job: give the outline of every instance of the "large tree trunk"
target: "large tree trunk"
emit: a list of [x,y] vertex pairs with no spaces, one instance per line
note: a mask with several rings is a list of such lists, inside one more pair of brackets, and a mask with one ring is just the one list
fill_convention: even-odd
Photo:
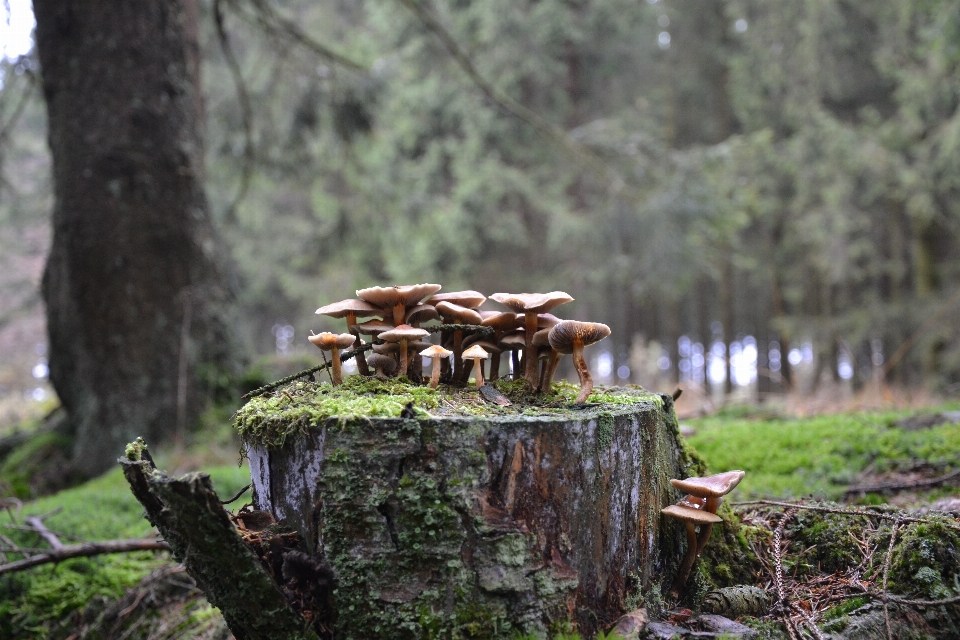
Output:
[[35,0],[36,33],[49,119],[49,142],[53,157],[55,205],[53,215],[54,238],[43,282],[51,346],[50,378],[70,416],[75,434],[75,464],[80,473],[95,474],[108,469],[136,435],[156,442],[168,439],[196,418],[209,385],[199,383],[198,371],[212,374],[229,360],[221,311],[228,295],[223,286],[223,271],[203,189],[200,110],[196,73],[196,27],[190,25],[192,0],[131,3],[118,0]]

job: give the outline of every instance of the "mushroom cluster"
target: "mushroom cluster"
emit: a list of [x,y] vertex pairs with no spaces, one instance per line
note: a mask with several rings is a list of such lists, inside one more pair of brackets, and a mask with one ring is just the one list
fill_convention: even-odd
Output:
[[669,480],[673,486],[686,494],[677,504],[668,506],[661,510],[662,514],[679,520],[685,524],[688,537],[688,549],[678,571],[672,590],[675,596],[680,593],[687,580],[696,559],[704,549],[711,534],[713,525],[723,521],[716,513],[723,496],[733,490],[745,476],[745,471],[735,470],[701,478],[694,477],[681,480],[675,479]]
[[[421,381],[421,356],[432,360],[430,386],[436,388],[440,382],[457,385],[465,385],[472,370],[479,389],[486,379],[498,380],[501,355],[507,351],[512,359],[514,375],[525,379],[531,388],[539,392],[549,392],[561,354],[571,354],[581,382],[577,403],[585,402],[593,387],[593,381],[583,355],[583,348],[610,335],[610,328],[603,324],[560,319],[548,312],[574,298],[561,290],[547,293],[493,294],[490,299],[506,307],[507,311],[479,310],[488,298],[474,290],[438,293],[442,286],[435,284],[419,284],[407,286],[373,287],[357,290],[357,298],[329,304],[317,309],[317,314],[346,320],[347,334],[322,333],[309,339],[321,349],[331,351],[334,384],[341,384],[340,350],[352,347],[360,375],[405,376],[416,382]],[[438,327],[420,327],[420,323],[440,319],[440,344],[431,344],[429,337]],[[362,351],[362,335],[369,336],[374,353],[367,360]],[[490,359],[489,375],[484,376],[484,362]],[[357,322],[361,318],[373,318],[364,322]]]

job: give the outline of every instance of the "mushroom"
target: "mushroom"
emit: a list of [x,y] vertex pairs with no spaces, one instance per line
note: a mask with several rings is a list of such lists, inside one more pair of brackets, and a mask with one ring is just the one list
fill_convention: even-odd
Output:
[[441,318],[439,314],[434,307],[427,304],[419,304],[407,310],[405,316],[405,323],[418,328],[420,323]]
[[[511,312],[487,311],[479,311],[482,319],[481,325],[494,329],[493,343],[499,343],[506,332],[514,330],[517,324],[518,314]],[[491,359],[490,372],[490,381],[498,380],[499,374],[501,351],[494,351]]]
[[478,390],[483,386],[484,382],[483,378],[482,361],[488,358],[489,354],[479,344],[475,344],[462,353],[463,358],[472,359],[474,362],[476,385]]
[[560,353],[549,344],[549,335],[550,329],[546,328],[538,331],[534,335],[533,344],[538,347],[538,356],[541,360],[545,360],[542,366],[537,391],[543,393],[551,393],[552,381],[559,362]]
[[[688,549],[678,570],[676,578],[671,590],[676,598],[685,584],[695,561],[699,554],[701,549],[696,528],[699,524],[701,528],[701,537],[705,527],[712,529],[713,524],[722,522],[721,518],[715,514],[702,510],[679,505],[670,505],[661,510],[662,514],[681,520],[685,524],[688,537]],[[706,535],[709,536],[709,529]]]
[[586,363],[583,357],[583,348],[599,341],[609,336],[611,332],[608,326],[600,323],[583,322],[566,320],[561,322],[550,329],[548,336],[550,345],[560,354],[568,354],[572,353],[575,367],[580,379],[581,389],[575,401],[579,404],[585,402],[593,388],[593,381]]
[[537,314],[546,313],[555,307],[573,300],[569,294],[559,291],[555,291],[544,294],[533,294],[525,293],[517,294],[497,293],[489,297],[497,302],[508,307],[516,312],[524,314],[526,343],[524,352],[525,368],[524,376],[531,388],[535,388],[537,384],[537,362],[536,353],[532,343],[532,338],[537,329]]
[[441,360],[449,357],[453,353],[439,345],[432,345],[419,353],[420,356],[427,357],[432,359],[430,388],[436,389],[439,383],[441,367]]
[[349,333],[343,334],[335,334],[328,332],[321,332],[323,333],[308,336],[308,340],[322,350],[331,352],[331,378],[334,385],[342,385],[341,363],[339,352],[340,349],[348,348],[354,344],[355,336]]
[[[494,358],[498,356],[502,353],[503,349],[495,343],[486,339],[481,334],[475,334],[463,340],[463,345],[465,349],[474,345],[478,345],[488,352],[491,356],[491,367]],[[465,359],[462,380],[465,384],[468,381],[471,368],[473,364]],[[487,377],[487,381],[493,381],[492,375]]]
[[388,342],[399,343],[400,361],[400,367],[397,373],[398,376],[405,376],[407,372],[408,362],[408,343],[424,337],[428,336],[429,332],[423,329],[412,327],[401,323],[400,325],[388,331],[385,331],[379,334],[379,338]]
[[424,298],[441,290],[441,285],[433,284],[419,284],[415,285],[384,287],[373,287],[355,291],[358,297],[382,310],[392,322],[395,327],[404,323],[407,308],[416,306]]
[[[380,314],[381,310],[373,305],[362,300],[348,299],[339,302],[326,305],[316,310],[316,314],[324,315],[335,318],[346,318],[348,332],[356,336],[353,346],[357,349],[362,345],[356,327],[358,317],[367,317]],[[355,357],[360,374],[366,376],[371,375],[364,356],[361,352]]]
[[[469,324],[480,325],[483,319],[477,311],[450,302],[442,301],[435,305],[436,310],[443,318],[445,322],[456,324]],[[463,363],[461,354],[462,350],[463,329],[456,329],[453,333],[453,344],[454,364],[453,379],[454,383],[460,380],[463,368]]]
[[466,308],[475,309],[482,305],[486,300],[486,296],[476,291],[470,290],[460,291],[434,295],[424,301],[424,304],[435,306],[441,302],[449,302]]
[[391,356],[379,353],[373,353],[368,358],[368,364],[374,368],[378,376],[386,376],[395,371],[397,365],[395,359]]
[[522,329],[506,335],[500,339],[499,344],[504,350],[511,350],[513,377],[515,379],[520,376],[521,366],[519,354],[524,348],[526,343],[524,332]]
[[[676,488],[690,495],[684,499],[691,503],[690,498],[698,498],[704,501],[703,510],[715,514],[724,496],[735,488],[745,476],[745,472],[741,470],[734,470],[701,478],[694,477],[681,480],[675,479],[670,480],[671,484]],[[699,543],[700,551],[704,547],[710,534],[710,528],[707,528]]]

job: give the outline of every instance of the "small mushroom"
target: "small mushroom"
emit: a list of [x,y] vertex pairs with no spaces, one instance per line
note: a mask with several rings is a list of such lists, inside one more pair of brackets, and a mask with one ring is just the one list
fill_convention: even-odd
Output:
[[398,377],[407,375],[408,359],[408,344],[420,338],[428,336],[429,332],[423,329],[415,328],[405,324],[401,324],[393,329],[380,333],[379,338],[385,341],[399,344],[400,360],[400,367],[397,373]]
[[606,325],[599,323],[584,322],[565,320],[551,328],[548,335],[550,345],[560,354],[572,354],[575,367],[580,378],[581,389],[575,401],[579,404],[585,402],[593,388],[593,380],[583,356],[583,348],[600,341],[610,335],[610,328]]
[[[442,317],[445,322],[453,324],[467,324],[480,325],[483,319],[477,311],[450,302],[442,301],[436,304],[435,309]],[[462,376],[463,365],[461,353],[462,349],[463,330],[457,328],[453,333],[453,345],[454,363],[453,380],[455,384]]]
[[711,513],[716,513],[723,496],[727,494],[735,488],[745,476],[745,472],[741,470],[734,470],[701,478],[693,477],[681,480],[675,479],[670,480],[671,484],[676,488],[689,494],[704,499],[704,509]]
[[436,389],[439,383],[441,368],[441,360],[449,357],[453,353],[439,345],[432,345],[419,353],[420,356],[427,357],[432,359],[430,388]]
[[524,314],[526,340],[524,356],[525,360],[525,372],[524,376],[531,388],[535,388],[538,382],[535,349],[532,343],[532,338],[537,329],[537,315],[548,312],[555,307],[574,300],[569,294],[561,291],[554,291],[546,294],[535,294],[525,293],[517,294],[499,293],[493,294],[490,298],[516,312]]
[[[348,332],[355,335],[354,348],[358,348],[362,345],[356,327],[358,317],[367,317],[383,313],[380,309],[365,301],[356,299],[348,299],[342,301],[323,306],[316,310],[316,314],[324,315],[335,318],[345,318]],[[363,353],[358,353],[355,358],[360,374],[366,376],[371,375]]]
[[[503,349],[496,344],[486,339],[481,334],[475,334],[463,340],[463,345],[465,349],[475,345],[479,345],[490,354],[491,366],[491,375],[487,377],[487,381],[492,381],[492,367],[493,359],[500,355]],[[464,384],[468,381],[471,369],[473,364],[465,359],[462,380]]]
[[482,361],[488,358],[489,354],[479,344],[475,344],[462,353],[462,357],[466,359],[470,359],[474,361],[475,376],[476,382],[476,386],[478,390],[483,386],[484,382],[483,378]]
[[367,360],[369,365],[374,367],[377,375],[386,377],[391,374],[397,368],[396,360],[391,356],[379,353],[372,353]]
[[702,549],[700,545],[696,527],[700,525],[702,537],[704,527],[712,528],[713,524],[722,522],[721,518],[714,513],[679,505],[670,505],[661,510],[662,514],[681,520],[685,524],[688,537],[688,548],[677,574],[672,590],[675,596],[680,593],[688,578],[695,561]]
[[341,362],[338,350],[350,347],[354,344],[355,337],[351,334],[335,334],[328,332],[321,332],[323,333],[308,336],[308,340],[313,344],[322,350],[331,352],[331,377],[334,385],[338,385],[342,384]]

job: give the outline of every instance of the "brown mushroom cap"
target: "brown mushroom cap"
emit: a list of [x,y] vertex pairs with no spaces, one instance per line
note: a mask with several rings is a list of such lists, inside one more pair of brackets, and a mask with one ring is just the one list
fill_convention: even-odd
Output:
[[549,338],[550,328],[545,328],[536,332],[533,337],[533,344],[538,347],[550,346]]
[[480,345],[475,344],[463,352],[461,356],[465,359],[485,359],[489,358],[489,353],[483,349]]
[[724,496],[737,486],[744,477],[746,472],[739,470],[734,470],[702,478],[688,478],[683,480],[671,479],[671,483],[675,488],[695,496],[706,498],[716,498]]
[[433,345],[419,352],[419,356],[430,358],[438,357],[441,358],[446,358],[452,355],[454,353],[446,349],[439,345]]
[[391,356],[378,353],[374,353],[366,357],[369,366],[375,369],[378,369],[385,373],[392,373],[396,368],[397,364],[395,359]]
[[524,348],[525,344],[525,333],[521,330],[516,332],[505,335],[499,342],[500,345],[506,349],[510,349],[511,350]]
[[372,287],[355,291],[358,297],[381,309],[390,309],[398,305],[406,307],[414,306],[426,297],[437,292],[441,289],[441,285],[433,284],[411,285],[387,287]]
[[566,320],[554,326],[549,332],[549,341],[551,346],[561,354],[572,354],[574,343],[579,342],[584,346],[595,343],[609,336],[611,331],[607,325],[600,323],[585,322]]
[[568,293],[560,291],[555,291],[547,293],[522,293],[518,294],[500,293],[493,294],[490,298],[517,312],[522,313],[528,312],[545,313],[560,305],[574,300]]
[[318,309],[314,313],[340,319],[347,317],[351,312],[357,317],[368,317],[382,313],[381,309],[369,303],[362,300],[352,299],[349,299],[326,305]]
[[420,304],[406,310],[405,322],[409,324],[411,322],[425,322],[431,320],[435,320],[441,317],[434,307],[427,304]]
[[514,312],[486,311],[480,311],[482,325],[490,327],[498,331],[509,331],[522,326],[523,318]]
[[412,341],[429,336],[429,331],[422,329],[413,327],[403,324],[379,334],[379,338],[388,342],[399,342],[404,339]]
[[363,334],[370,334],[382,332],[394,329],[395,327],[390,323],[380,320],[369,320],[369,321],[355,325],[358,331]]
[[549,329],[562,322],[562,319],[550,313],[540,313],[537,317],[537,323],[538,329]]
[[490,341],[485,339],[481,334],[475,334],[464,339],[462,347],[466,348],[475,345],[479,345],[490,353],[501,353],[504,349]]
[[676,518],[682,521],[697,524],[714,524],[722,522],[722,518],[712,513],[698,509],[694,509],[678,505],[670,505],[660,510],[662,514]]
[[471,324],[480,325],[483,319],[477,311],[449,302],[440,301],[435,306],[436,311],[446,320],[454,323]]
[[434,306],[441,302],[449,302],[467,308],[474,309],[483,304],[486,300],[486,296],[476,291],[470,290],[460,291],[434,295],[425,301],[425,304]]
[[333,348],[342,349],[348,348],[354,344],[355,338],[352,334],[335,334],[328,332],[322,332],[322,333],[308,336],[308,340],[313,344],[323,350],[328,351],[332,350]]

